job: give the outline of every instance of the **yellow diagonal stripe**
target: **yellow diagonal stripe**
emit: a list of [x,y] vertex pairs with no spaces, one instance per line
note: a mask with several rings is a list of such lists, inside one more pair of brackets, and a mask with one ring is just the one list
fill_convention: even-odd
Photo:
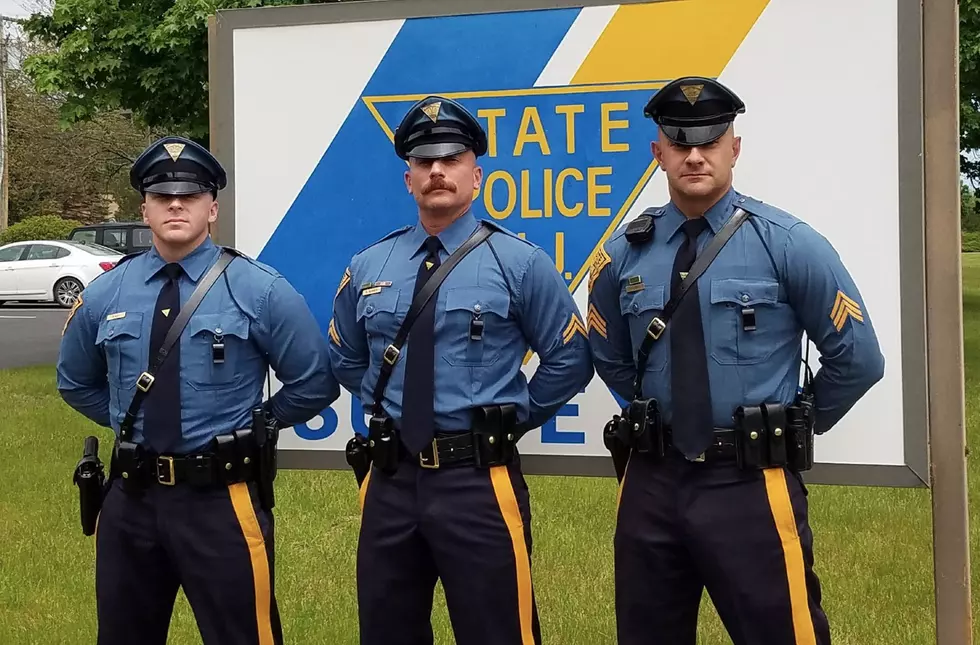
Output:
[[[573,78],[571,84],[628,82],[668,80],[687,75],[719,76],[767,5],[769,0],[676,0],[663,2],[620,6]],[[650,34],[656,34],[656,50],[667,55],[650,55]],[[674,56],[668,52],[683,52]]]
[[339,335],[335,327],[335,323],[333,319],[331,319],[328,328],[328,332],[331,339],[336,346],[341,346],[341,343]]
[[563,343],[566,344],[571,341],[576,333],[581,333],[587,340],[588,333],[584,325],[577,315],[578,314],[573,314],[571,319],[568,325],[563,332]]

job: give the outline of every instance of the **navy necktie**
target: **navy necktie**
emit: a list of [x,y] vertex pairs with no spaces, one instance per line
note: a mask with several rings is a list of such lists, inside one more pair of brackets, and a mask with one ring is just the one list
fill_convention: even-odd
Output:
[[[181,438],[180,365],[180,343],[178,338],[158,373],[144,403],[143,435],[150,447],[157,453],[164,453],[173,450]],[[163,268],[167,278],[159,293],[154,311],[151,331],[149,360],[151,365],[180,309],[180,299],[178,281],[183,269],[176,263],[170,263]]]
[[[690,288],[672,318],[673,327],[670,334],[671,363],[672,437],[675,446],[689,459],[695,459],[710,446],[713,431],[712,412],[705,342],[702,323],[698,285],[696,281]],[[689,271],[697,256],[697,239],[700,233],[708,227],[707,221],[703,218],[689,219],[682,225],[686,238],[675,256],[671,287],[672,294],[677,292],[684,275]]]
[[[437,290],[420,313],[409,334],[408,353],[405,372],[402,405],[402,440],[410,454],[414,455],[421,451],[434,438],[434,355],[435,351],[434,332],[434,313],[438,295]],[[427,254],[419,266],[413,298],[418,294],[440,264],[438,252],[442,245],[438,237],[430,236],[424,241]]]

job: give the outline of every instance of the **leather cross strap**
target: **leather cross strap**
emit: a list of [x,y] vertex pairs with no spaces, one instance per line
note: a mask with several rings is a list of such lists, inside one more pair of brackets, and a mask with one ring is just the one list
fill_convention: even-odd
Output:
[[637,353],[637,373],[634,383],[634,399],[642,399],[642,380],[645,367],[654,344],[661,336],[685,294],[708,267],[724,246],[749,216],[745,210],[738,207],[725,225],[696,259],[688,274],[679,286],[678,293],[672,295],[660,315],[653,318],[648,326],[646,333]]
[[373,415],[379,417],[383,414],[382,397],[400,355],[401,349],[408,337],[409,332],[422,310],[448,275],[465,256],[493,234],[493,230],[484,221],[479,226],[462,245],[439,266],[413,300],[404,320],[393,341],[384,351],[379,377],[373,395]]
[[125,441],[131,440],[132,429],[143,401],[152,387],[156,374],[164,363],[174,345],[178,340],[185,326],[210,289],[227,267],[236,258],[236,252],[222,247],[220,256],[215,264],[209,269],[175,319],[156,355],[152,360],[147,370],[138,377],[134,395],[120,428],[120,438]]

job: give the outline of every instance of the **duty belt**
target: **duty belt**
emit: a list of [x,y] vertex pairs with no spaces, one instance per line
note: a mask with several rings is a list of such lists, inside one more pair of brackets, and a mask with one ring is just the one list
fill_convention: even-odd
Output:
[[475,461],[473,434],[469,431],[459,431],[441,433],[417,455],[420,467],[428,469],[438,469],[444,467],[468,465],[472,465]]
[[[735,430],[730,428],[714,428],[711,443],[699,456],[691,461],[702,462],[719,460],[732,461],[737,460],[737,454]],[[676,453],[681,454],[674,446],[671,426],[664,426],[663,431],[664,436],[665,448],[673,448]]]
[[256,477],[256,450],[253,448],[243,455],[236,457],[221,455],[213,451],[180,455],[176,454],[158,454],[143,450],[139,456],[134,459],[119,458],[115,455],[111,466],[113,477],[121,477],[127,484],[142,487],[157,484],[165,486],[187,485],[203,488],[227,485],[232,483],[254,481]]

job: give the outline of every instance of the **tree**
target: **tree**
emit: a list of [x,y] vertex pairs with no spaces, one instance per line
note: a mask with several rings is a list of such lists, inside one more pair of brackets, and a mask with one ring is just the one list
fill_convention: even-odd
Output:
[[11,224],[29,217],[41,215],[57,215],[84,222],[105,219],[114,204],[118,219],[132,218],[137,210],[140,197],[128,184],[128,170],[132,161],[150,141],[150,133],[144,128],[135,126],[127,116],[117,113],[103,113],[69,130],[60,129],[58,116],[61,103],[57,98],[38,94],[27,77],[17,70],[7,70],[6,77],[9,147],[9,208]]
[[312,3],[306,0],[57,0],[51,15],[35,14],[24,24],[27,33],[51,46],[51,50],[28,58],[24,66],[40,92],[65,98],[60,115],[64,125],[83,122],[102,112],[127,109],[149,127],[187,136],[205,145],[208,141],[208,115],[207,20],[217,9]]
[[961,170],[975,188],[980,187],[980,161],[971,158],[970,154],[980,150],[980,0],[959,0],[960,40],[960,98]]
[[961,186],[961,231],[980,232],[980,213],[977,209],[977,199],[975,193],[971,187],[963,183]]

